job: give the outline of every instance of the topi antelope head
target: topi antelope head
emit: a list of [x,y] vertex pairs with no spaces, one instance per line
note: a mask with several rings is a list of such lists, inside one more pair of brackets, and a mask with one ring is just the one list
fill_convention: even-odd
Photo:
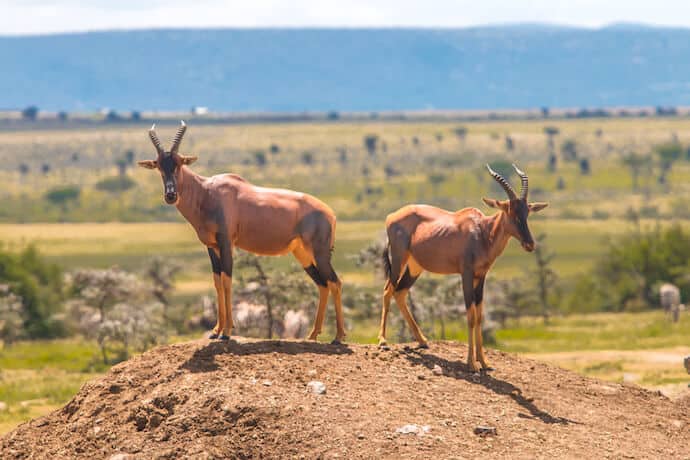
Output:
[[518,175],[521,179],[521,192],[519,197],[505,178],[495,171],[487,164],[487,169],[496,182],[502,187],[508,196],[508,200],[499,200],[487,198],[482,199],[489,206],[503,211],[508,218],[507,227],[508,232],[514,237],[518,239],[525,250],[531,253],[535,248],[535,243],[528,226],[527,221],[529,214],[533,212],[538,212],[548,206],[548,203],[528,203],[529,181],[527,175],[514,164],[512,165]]
[[146,160],[137,162],[139,166],[149,169],[158,169],[163,179],[164,191],[164,199],[167,204],[174,205],[178,203],[178,179],[181,166],[191,164],[197,160],[197,156],[186,156],[178,153],[179,147],[186,130],[186,124],[181,120],[181,124],[174,136],[170,150],[166,151],[163,147],[155,131],[155,125],[153,125],[149,131],[149,136],[157,152],[157,160]]

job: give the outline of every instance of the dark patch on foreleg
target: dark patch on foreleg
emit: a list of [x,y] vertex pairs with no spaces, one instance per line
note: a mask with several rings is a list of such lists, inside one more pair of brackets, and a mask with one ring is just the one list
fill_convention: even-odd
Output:
[[232,277],[233,265],[233,260],[232,249],[229,241],[228,236],[222,233],[216,233],[216,239],[220,254],[220,267],[221,271],[227,275],[228,277]]
[[219,257],[214,249],[209,247],[208,249],[208,253],[211,261],[212,270],[214,274],[220,275],[222,270],[221,265],[221,261]]

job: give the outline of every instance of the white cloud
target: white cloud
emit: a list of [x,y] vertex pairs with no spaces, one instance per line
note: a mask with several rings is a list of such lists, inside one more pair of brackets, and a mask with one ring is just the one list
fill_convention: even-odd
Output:
[[690,26],[690,2],[663,0],[652,2],[645,0],[372,0],[248,0],[244,1],[220,0],[149,0],[120,0],[115,2],[108,0],[0,0],[0,34],[28,34],[91,30],[160,27],[223,27],[316,26],[429,26],[457,27],[485,24],[523,22],[546,22],[590,26],[599,26],[614,22],[639,22],[652,24]]

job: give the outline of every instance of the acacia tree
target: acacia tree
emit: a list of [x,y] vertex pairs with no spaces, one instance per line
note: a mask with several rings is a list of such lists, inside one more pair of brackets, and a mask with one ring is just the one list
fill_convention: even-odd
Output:
[[429,173],[427,177],[431,184],[434,198],[435,200],[438,196],[440,186],[447,180],[447,176],[445,174],[437,172]]
[[177,261],[171,260],[160,256],[156,256],[150,260],[145,272],[145,276],[153,283],[152,292],[153,296],[162,304],[163,308],[162,315],[164,323],[167,327],[169,318],[170,296],[174,288],[174,277],[181,271],[182,267]]
[[676,141],[666,143],[655,146],[653,150],[659,159],[659,165],[660,171],[658,179],[658,184],[667,184],[667,178],[673,165],[681,156],[683,152],[682,145]]
[[632,184],[632,191],[635,192],[639,190],[639,178],[642,172],[650,166],[651,162],[651,158],[647,155],[641,155],[633,151],[631,151],[622,157],[622,163],[628,167],[631,176]]
[[377,151],[378,143],[379,139],[378,135],[373,134],[369,134],[364,137],[364,145],[368,153],[372,157],[376,155]]
[[547,137],[547,146],[550,152],[554,151],[555,144],[554,139],[560,132],[559,128],[552,126],[547,126],[542,129],[544,133]]
[[10,291],[9,285],[4,284],[0,286],[0,339],[6,344],[10,344],[22,336],[24,331],[24,321],[22,316],[23,308],[21,298]]
[[465,126],[461,126],[454,129],[454,132],[458,138],[459,141],[462,146],[464,146],[465,141],[468,130]]
[[163,303],[151,301],[151,291],[145,288],[144,283],[135,275],[116,268],[105,270],[80,270],[70,275],[68,279],[74,297],[67,303],[67,310],[76,326],[86,337],[94,339],[98,343],[104,364],[109,363],[108,351],[115,349],[119,353],[118,360],[127,359],[130,350],[143,351],[165,339],[165,322],[163,316]]
[[536,238],[537,244],[534,252],[535,256],[536,268],[534,271],[534,277],[536,281],[537,295],[541,308],[541,316],[543,317],[544,323],[548,323],[551,314],[553,310],[552,299],[556,293],[555,285],[558,280],[557,273],[552,269],[552,264],[555,254],[549,252],[545,242],[546,238],[546,234],[541,234]]
[[138,278],[133,274],[123,271],[117,268],[101,270],[95,269],[79,270],[71,274],[72,289],[76,299],[81,300],[84,304],[97,310],[99,314],[99,323],[105,322],[107,311],[117,303],[124,302],[141,295],[141,284]]
[[109,345],[115,344],[120,346],[120,356],[121,360],[128,359],[130,347],[136,351],[141,352],[159,343],[161,337],[165,337],[165,324],[162,313],[163,305],[157,302],[147,302],[142,304],[124,303],[119,303],[113,306],[107,319],[96,330],[97,341],[102,351],[105,363],[107,363],[107,356],[106,351]]
[[498,323],[501,328],[505,328],[508,319],[517,319],[529,313],[534,298],[529,287],[524,278],[515,278],[495,280],[496,289],[491,291],[490,301],[487,303],[491,305],[490,315],[492,319]]
[[271,339],[279,323],[276,318],[283,317],[286,309],[297,305],[301,305],[314,300],[314,286],[301,270],[293,270],[287,271],[269,269],[264,263],[260,257],[245,251],[238,250],[234,259],[236,268],[240,269],[245,268],[250,270],[238,270],[239,274],[237,278],[241,287],[239,293],[244,296],[250,298],[255,302],[265,305],[267,316],[265,337]]

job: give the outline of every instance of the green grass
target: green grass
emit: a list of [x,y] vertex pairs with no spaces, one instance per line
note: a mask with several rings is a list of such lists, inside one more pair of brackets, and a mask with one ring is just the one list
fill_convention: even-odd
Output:
[[6,411],[0,411],[0,434],[10,430],[20,423],[45,414],[63,405],[72,398],[83,384],[108,368],[99,361],[98,349],[95,344],[78,339],[22,342],[0,348],[0,400],[7,405]]
[[611,349],[626,350],[663,348],[689,345],[690,329],[690,315],[685,314],[678,323],[674,324],[660,311],[637,313],[600,313],[554,318],[549,325],[544,325],[542,321],[537,319],[525,319],[507,329],[498,331],[497,336],[499,347],[507,351],[532,353],[574,350],[607,350]]
[[[29,243],[33,244],[50,260],[58,263],[67,269],[86,267],[108,267],[116,265],[132,271],[141,271],[147,260],[157,254],[179,259],[184,267],[179,279],[180,288],[187,294],[198,294],[200,286],[208,285],[202,292],[211,291],[209,260],[205,250],[188,222],[175,223],[111,223],[105,224],[83,223],[48,224],[0,224],[0,239],[8,248],[19,248]],[[567,279],[590,268],[604,248],[604,238],[631,230],[630,224],[622,220],[581,220],[534,218],[530,220],[531,231],[536,235],[542,233],[548,234],[547,243],[556,256],[553,262],[554,268],[561,278]],[[337,235],[333,264],[347,285],[353,284],[377,287],[380,282],[370,270],[356,267],[353,256],[371,242],[384,237],[384,224],[378,221],[345,221],[337,223]],[[533,266],[533,256],[526,254],[514,240],[496,262],[490,277],[502,278],[518,275]],[[300,268],[290,255],[264,258],[268,265],[279,269]],[[651,221],[643,221],[642,225],[649,227],[655,224]],[[681,221],[685,227],[690,227],[690,221]],[[190,282],[190,291],[183,286]]]
[[13,370],[32,369],[36,370],[53,368],[72,373],[99,371],[107,369],[100,360],[99,351],[95,343],[76,338],[54,341],[50,340],[42,341],[22,341],[0,349],[0,370]]

